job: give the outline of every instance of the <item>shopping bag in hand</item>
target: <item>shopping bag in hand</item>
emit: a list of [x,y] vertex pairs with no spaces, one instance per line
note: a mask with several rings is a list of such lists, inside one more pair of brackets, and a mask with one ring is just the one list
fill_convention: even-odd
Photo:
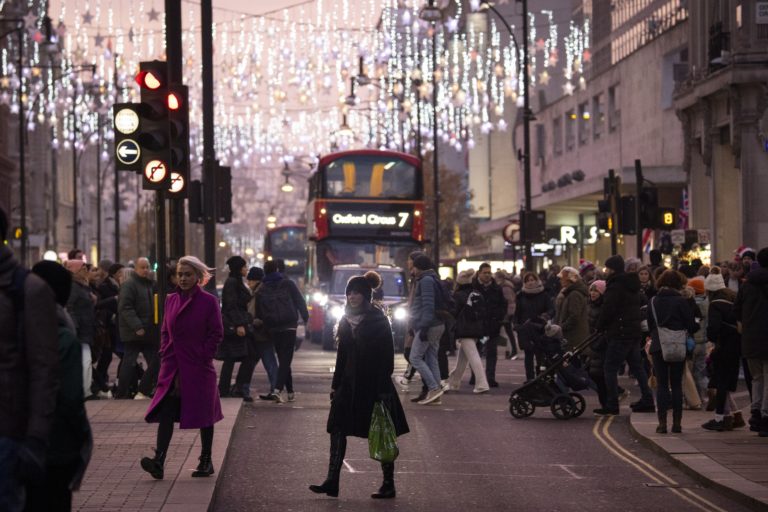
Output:
[[377,401],[374,406],[368,437],[369,451],[370,457],[375,460],[385,463],[393,463],[399,454],[399,450],[397,446],[397,438],[394,424],[388,411],[382,401]]

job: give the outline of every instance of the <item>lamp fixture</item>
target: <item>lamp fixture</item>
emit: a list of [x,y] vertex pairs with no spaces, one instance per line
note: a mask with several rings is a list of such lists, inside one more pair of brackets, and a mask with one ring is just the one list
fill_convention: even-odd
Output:
[[429,0],[427,5],[423,6],[419,13],[419,18],[424,21],[430,23],[437,23],[441,21],[443,17],[443,14],[440,8],[436,6],[434,0]]
[[364,63],[364,59],[362,55],[359,58],[359,71],[357,76],[355,77],[358,84],[362,86],[367,86],[371,84],[371,78],[367,74],[365,70]]
[[267,221],[267,223],[276,223],[277,219],[274,213],[274,208],[272,208],[269,213],[269,214],[266,219]]
[[288,174],[285,174],[285,180],[281,187],[281,191],[286,193],[290,193],[294,190],[294,186],[290,183]]
[[336,135],[340,137],[350,138],[354,137],[354,132],[350,127],[347,122],[347,116],[345,113],[342,117],[342,123],[338,130],[336,131]]

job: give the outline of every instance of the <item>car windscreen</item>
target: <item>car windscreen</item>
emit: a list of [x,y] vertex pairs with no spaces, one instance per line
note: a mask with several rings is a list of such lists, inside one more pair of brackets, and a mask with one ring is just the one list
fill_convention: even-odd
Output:
[[[407,285],[405,277],[403,273],[399,271],[378,271],[383,281],[382,288],[384,296],[391,297],[405,297],[407,293]],[[333,278],[331,285],[330,293],[336,295],[344,295],[347,283],[349,279],[355,276],[363,275],[366,271],[365,269],[334,269]]]

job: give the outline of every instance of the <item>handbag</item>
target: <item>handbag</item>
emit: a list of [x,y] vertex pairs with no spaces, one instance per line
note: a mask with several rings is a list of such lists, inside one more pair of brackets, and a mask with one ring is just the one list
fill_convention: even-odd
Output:
[[376,401],[374,405],[368,437],[369,450],[369,454],[372,459],[385,463],[393,463],[399,454],[399,450],[397,444],[397,437],[395,427],[389,412],[382,401]]
[[664,361],[668,363],[681,362],[685,360],[687,352],[687,344],[688,334],[686,330],[675,330],[660,326],[655,309],[655,296],[651,301],[651,307],[661,347],[662,357]]

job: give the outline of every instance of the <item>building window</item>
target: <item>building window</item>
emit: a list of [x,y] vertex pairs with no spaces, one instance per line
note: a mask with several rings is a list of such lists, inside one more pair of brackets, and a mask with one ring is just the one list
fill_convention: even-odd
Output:
[[608,126],[609,132],[615,132],[620,126],[620,115],[621,115],[618,90],[618,86],[613,86],[608,89]]
[[589,122],[591,117],[588,102],[584,102],[578,105],[578,129],[579,145],[585,145],[588,143],[589,135]]
[[555,155],[561,155],[563,151],[563,140],[562,121],[561,117],[558,116],[553,119],[552,126],[552,130],[554,147],[554,151]]
[[592,109],[591,116],[593,133],[593,137],[596,141],[600,138],[603,132],[604,128],[605,117],[603,101],[604,101],[602,93],[594,96],[592,100]]
[[575,135],[576,121],[577,117],[575,111],[572,109],[566,112],[565,119],[565,136],[566,150],[569,151],[573,150],[575,146]]
[[543,166],[545,162],[546,145],[546,141],[545,124],[536,124],[536,133],[537,151],[536,155],[537,159],[537,165]]

